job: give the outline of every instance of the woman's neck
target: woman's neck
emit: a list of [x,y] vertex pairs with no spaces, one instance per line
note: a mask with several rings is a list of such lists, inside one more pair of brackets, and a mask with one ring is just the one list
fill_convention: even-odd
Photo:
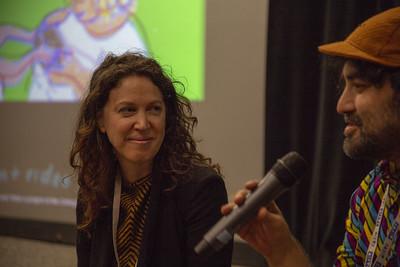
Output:
[[150,174],[152,169],[152,165],[151,164],[139,165],[135,165],[129,164],[129,166],[122,166],[125,164],[120,164],[120,169],[122,177],[122,179],[126,182],[130,184],[133,183]]

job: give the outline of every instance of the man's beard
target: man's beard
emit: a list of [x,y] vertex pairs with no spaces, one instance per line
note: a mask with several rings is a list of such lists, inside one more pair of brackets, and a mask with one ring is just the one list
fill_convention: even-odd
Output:
[[384,126],[379,129],[365,129],[365,123],[356,115],[345,115],[345,121],[347,116],[347,120],[355,123],[358,127],[359,133],[358,137],[349,136],[344,138],[343,149],[346,155],[353,159],[363,159],[374,160],[389,159],[400,152],[396,150],[400,148],[400,116],[395,112],[391,108],[383,119],[384,121],[385,119]]
[[349,157],[353,159],[368,159],[375,160],[383,158],[387,153],[387,152],[390,147],[390,142],[386,142],[381,135],[386,135],[383,133],[380,134],[381,136],[374,134],[370,134],[366,133],[360,128],[360,132],[358,140],[353,140],[352,137],[345,137],[343,144],[343,149],[345,154]]

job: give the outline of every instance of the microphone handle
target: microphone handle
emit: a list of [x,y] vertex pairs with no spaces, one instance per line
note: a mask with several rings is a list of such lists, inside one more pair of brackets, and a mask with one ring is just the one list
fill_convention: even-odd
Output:
[[277,198],[280,194],[289,189],[289,187],[285,187],[275,176],[273,171],[270,171],[258,184],[257,188],[252,192],[250,192],[242,206],[236,206],[231,213],[225,216],[204,235],[203,240],[205,243],[196,247],[195,251],[201,251],[203,246],[207,245],[212,247],[216,252],[227,244],[233,237],[234,232],[248,219],[256,215],[259,207]]

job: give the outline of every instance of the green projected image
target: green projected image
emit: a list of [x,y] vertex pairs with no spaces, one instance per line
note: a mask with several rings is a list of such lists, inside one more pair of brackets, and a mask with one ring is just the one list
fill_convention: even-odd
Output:
[[193,101],[201,101],[204,97],[204,56],[205,8],[204,0],[90,0],[48,0],[34,1],[18,0],[8,1],[0,0],[0,101],[37,102],[65,102],[78,101],[85,92],[91,73],[108,52],[120,54],[128,50],[137,51],[155,58],[164,66],[166,71],[186,86],[185,95]]

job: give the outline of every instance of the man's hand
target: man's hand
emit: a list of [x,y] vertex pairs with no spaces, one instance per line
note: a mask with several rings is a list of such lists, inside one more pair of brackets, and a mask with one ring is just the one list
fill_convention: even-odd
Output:
[[[273,201],[265,206],[261,207],[255,217],[249,220],[246,224],[242,225],[238,232],[239,236],[250,244],[251,246],[265,257],[270,267],[285,267],[309,267],[310,265],[308,259],[301,246],[291,233],[289,227],[276,203]],[[250,191],[256,190],[258,182],[256,181],[250,181],[246,183],[245,188],[237,192],[234,197],[234,203],[228,203],[221,207],[221,212],[225,215],[229,214],[236,205],[240,206],[245,202],[247,195]]]

